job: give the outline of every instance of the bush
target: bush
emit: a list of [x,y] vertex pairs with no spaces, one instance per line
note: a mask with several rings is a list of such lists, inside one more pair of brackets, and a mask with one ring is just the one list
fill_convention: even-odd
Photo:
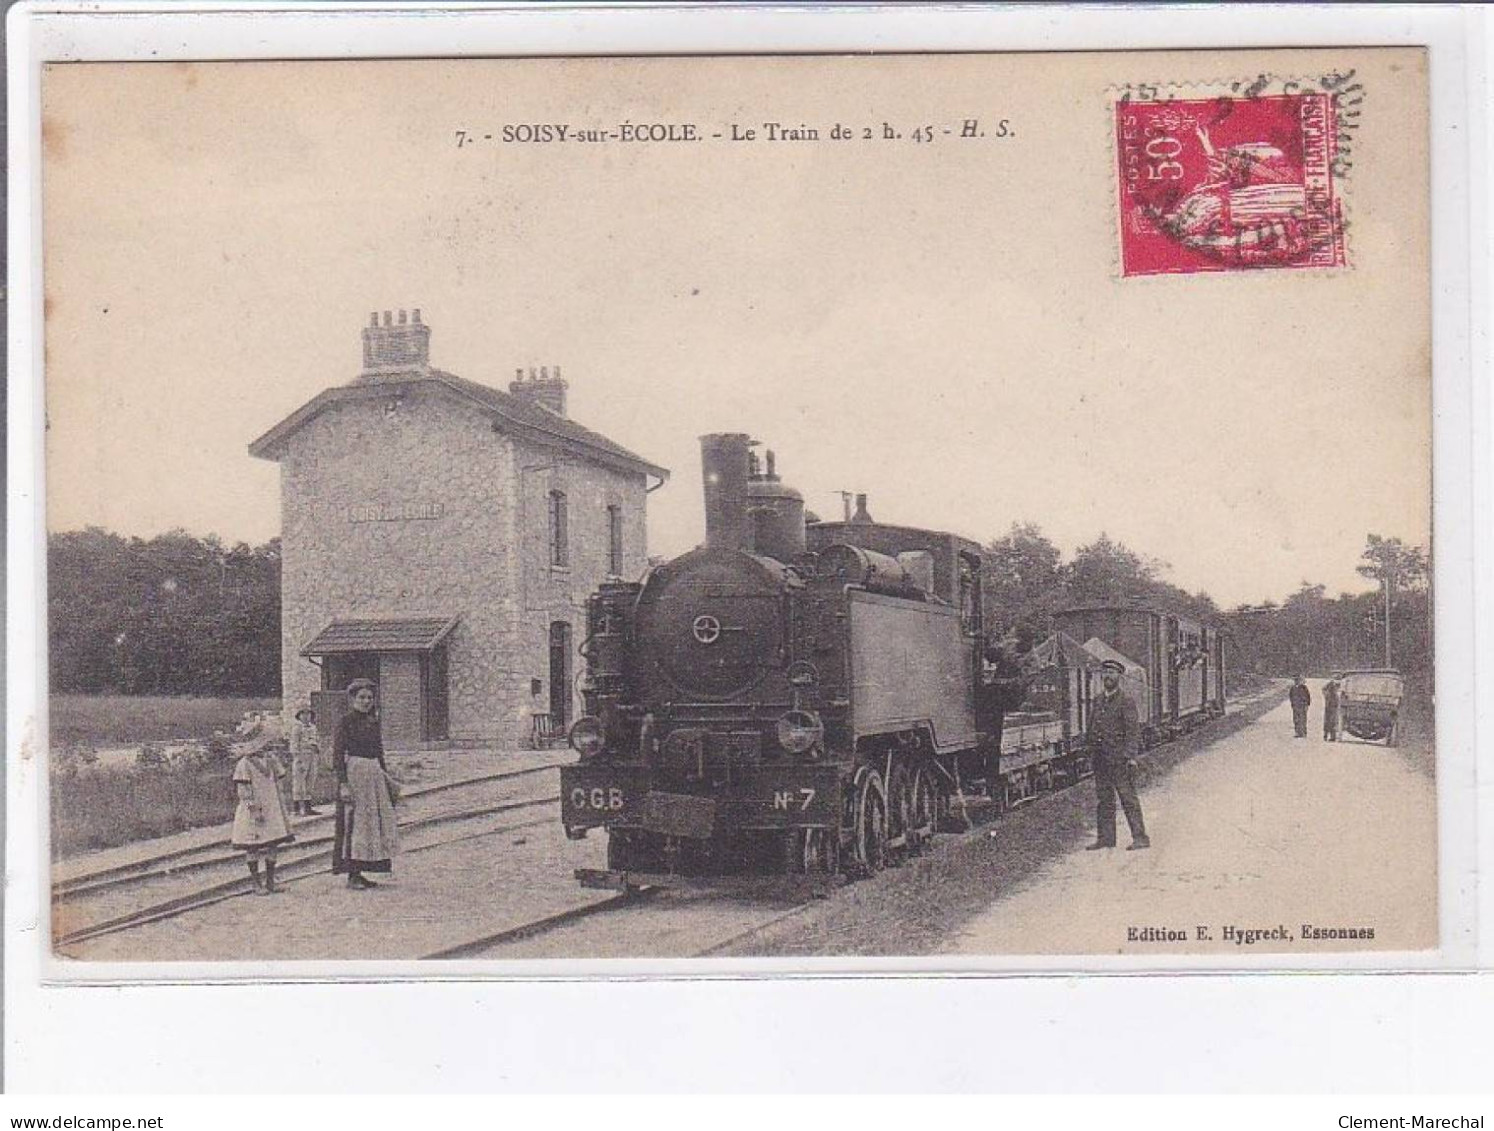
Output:
[[203,743],[194,743],[172,752],[168,758],[169,768],[174,772],[198,772],[209,769],[216,760]]
[[56,857],[91,851],[229,821],[236,806],[231,761],[207,759],[205,768],[195,767],[196,753],[189,751],[181,758],[163,758],[162,766],[146,768],[136,765],[83,767],[75,772],[54,774],[50,794],[52,853]]
[[[232,817],[237,802],[231,773],[242,750],[235,748],[230,734],[247,703],[265,712],[278,709],[277,701],[230,699],[130,699],[119,697],[53,696],[50,807],[51,848],[55,856],[71,855],[226,822]],[[132,748],[136,756],[123,761],[101,760],[99,749]]]
[[92,766],[97,765],[99,758],[97,749],[90,743],[79,742],[71,745],[68,749],[67,754],[81,765]]

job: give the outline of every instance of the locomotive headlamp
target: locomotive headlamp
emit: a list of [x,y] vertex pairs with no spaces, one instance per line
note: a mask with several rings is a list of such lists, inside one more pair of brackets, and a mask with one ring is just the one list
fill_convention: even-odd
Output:
[[600,754],[605,749],[605,730],[601,719],[595,716],[587,715],[577,719],[568,732],[568,744],[579,754],[582,760],[590,760]]
[[822,742],[825,727],[818,715],[811,711],[791,710],[779,717],[776,724],[777,740],[783,749],[792,754],[801,755],[812,750]]

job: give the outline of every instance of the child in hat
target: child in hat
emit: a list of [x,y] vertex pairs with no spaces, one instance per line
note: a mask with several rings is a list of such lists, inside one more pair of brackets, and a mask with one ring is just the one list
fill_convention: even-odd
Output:
[[[280,890],[275,883],[276,856],[279,845],[294,841],[278,782],[287,771],[266,745],[240,758],[234,769],[233,778],[238,797],[231,838],[232,846],[247,853],[248,868],[255,882],[257,894],[271,894]],[[261,860],[264,865],[264,877],[261,883]]]
[[313,816],[319,813],[312,805],[320,755],[318,734],[315,724],[315,715],[311,707],[303,707],[295,713],[290,736],[290,749],[292,760],[292,803],[295,816]]

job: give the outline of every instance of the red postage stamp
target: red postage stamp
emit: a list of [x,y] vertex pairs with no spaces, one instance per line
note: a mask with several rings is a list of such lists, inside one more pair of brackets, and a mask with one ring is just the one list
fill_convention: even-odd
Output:
[[1272,268],[1331,268],[1345,265],[1344,225],[1338,181],[1336,107],[1329,93],[1308,92],[1258,97],[1226,97],[1148,102],[1122,101],[1115,106],[1122,275],[1133,276]]

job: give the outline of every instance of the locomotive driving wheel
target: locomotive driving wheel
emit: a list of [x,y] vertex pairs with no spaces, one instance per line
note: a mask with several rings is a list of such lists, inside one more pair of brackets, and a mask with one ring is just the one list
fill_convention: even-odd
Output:
[[938,815],[938,787],[931,769],[927,764],[918,767],[913,773],[910,811],[909,844],[911,849],[917,851],[932,839],[937,825]]
[[874,769],[865,766],[857,776],[853,804],[853,851],[857,870],[864,876],[871,876],[883,869],[886,863],[888,831],[887,822],[887,794],[881,775]]
[[1049,761],[1045,761],[1036,768],[1036,791],[1044,792],[1051,791],[1054,787],[1053,764]]
[[904,852],[910,851],[913,845],[913,777],[904,760],[894,759],[887,788],[887,842],[889,850]]

